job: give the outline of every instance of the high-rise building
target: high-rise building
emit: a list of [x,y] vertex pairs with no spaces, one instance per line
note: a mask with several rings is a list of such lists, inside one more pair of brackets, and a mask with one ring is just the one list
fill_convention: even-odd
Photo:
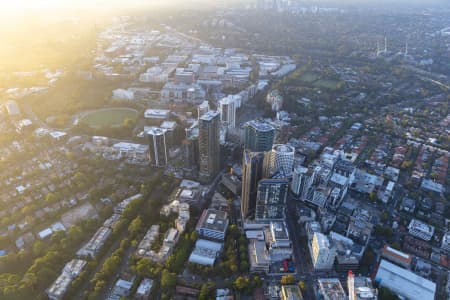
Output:
[[241,205],[241,213],[243,220],[255,211],[256,199],[257,194],[258,182],[263,178],[263,174],[264,152],[252,152],[248,150],[244,150],[243,158],[242,171],[242,182]]
[[151,160],[151,164],[158,167],[162,167],[166,165],[168,160],[166,140],[166,130],[161,128],[153,127],[147,131],[147,135],[149,139],[150,156]]
[[259,181],[256,201],[256,205],[255,220],[264,222],[271,221],[284,220],[285,216],[285,210],[286,202],[289,186],[289,180],[282,178],[272,178],[270,179],[264,179]]
[[210,110],[209,103],[209,102],[205,100],[200,104],[198,105],[197,109],[198,115],[198,119],[201,119],[199,118]]
[[292,181],[291,186],[291,192],[295,195],[300,198],[306,186],[307,181],[308,177],[308,168],[306,168],[302,166],[298,166],[294,168]]
[[288,177],[292,175],[292,171],[294,163],[295,149],[291,146],[283,144],[277,144],[273,146],[271,152],[269,153],[268,166],[268,170],[269,174],[273,174],[277,171],[282,171]]
[[183,149],[183,153],[184,167],[186,168],[190,168],[197,167],[198,165],[199,150],[198,149],[198,136],[192,136],[184,140],[182,145]]
[[211,181],[216,176],[219,171],[220,167],[220,123],[219,112],[215,111],[209,111],[200,117],[199,122],[199,172],[200,180],[206,183]]
[[219,101],[219,104],[220,118],[223,125],[228,128],[235,128],[236,124],[236,104],[234,98],[230,97],[225,97]]
[[244,147],[254,152],[259,152],[270,151],[272,147],[275,135],[275,128],[271,125],[267,123],[260,121],[256,120],[252,120],[244,124]]
[[321,233],[315,232],[312,240],[309,246],[310,253],[314,269],[317,270],[332,270],[336,255],[336,250],[330,242],[327,236]]

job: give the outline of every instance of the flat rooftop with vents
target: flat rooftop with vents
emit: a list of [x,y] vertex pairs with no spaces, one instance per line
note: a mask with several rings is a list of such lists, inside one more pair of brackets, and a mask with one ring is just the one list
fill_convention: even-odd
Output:
[[196,230],[200,236],[211,239],[224,241],[226,231],[228,227],[229,222],[227,213],[223,211],[211,209],[206,209],[208,210],[204,210],[197,224]]

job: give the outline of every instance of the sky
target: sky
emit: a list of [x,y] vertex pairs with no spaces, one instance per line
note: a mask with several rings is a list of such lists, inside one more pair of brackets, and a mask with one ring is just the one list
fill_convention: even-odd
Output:
[[[178,5],[182,4],[187,5],[197,2],[202,2],[203,5],[207,3],[211,4],[219,2],[237,2],[237,0],[0,0],[0,15],[9,17],[26,12],[57,10],[61,10],[68,11],[76,9],[90,10],[95,11],[110,10],[116,8],[124,8],[122,9],[135,8],[140,6],[169,5]],[[363,0],[299,0],[305,4],[374,4],[376,3],[381,6],[386,6],[390,4],[423,4],[424,6],[445,3],[449,3],[449,0]],[[239,2],[253,2],[257,0],[241,0]]]

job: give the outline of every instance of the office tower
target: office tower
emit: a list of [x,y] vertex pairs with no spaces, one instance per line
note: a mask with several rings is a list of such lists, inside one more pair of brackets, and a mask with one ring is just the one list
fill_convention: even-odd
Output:
[[153,127],[147,131],[147,135],[149,139],[149,147],[151,162],[151,164],[158,167],[162,167],[166,165],[168,160],[166,141],[166,130],[161,128]]
[[217,174],[220,168],[220,123],[219,112],[215,111],[209,111],[199,118],[199,171],[200,181],[207,183],[211,181]]
[[283,144],[277,144],[272,147],[271,153],[270,151],[268,161],[268,166],[267,168],[270,175],[277,171],[283,171],[287,177],[291,176],[294,163],[295,149],[291,146]]
[[201,116],[206,113],[210,110],[209,103],[208,101],[204,101],[199,105],[198,104],[197,110],[198,114],[198,118],[199,120]]
[[257,193],[256,204],[255,220],[265,222],[271,221],[284,220],[285,216],[285,208],[289,185],[289,181],[287,179],[272,178],[268,179],[264,179],[259,181]]
[[264,152],[252,152],[248,150],[244,150],[243,158],[242,171],[242,182],[241,205],[241,213],[243,220],[247,217],[252,213],[254,213],[255,209],[258,183],[263,177]]
[[333,266],[336,255],[336,249],[331,244],[327,236],[321,233],[315,232],[312,240],[309,245],[312,262],[313,266],[315,270],[331,270]]
[[300,166],[298,166],[294,168],[292,181],[291,186],[291,192],[296,196],[300,198],[305,188],[307,181],[308,173],[308,169],[304,167]]
[[185,139],[182,144],[183,148],[183,153],[184,167],[189,169],[190,168],[197,167],[198,165],[199,150],[198,149],[198,136],[192,136],[190,137]]
[[254,152],[259,152],[270,151],[272,147],[275,135],[275,128],[269,124],[261,121],[256,120],[252,120],[244,124],[244,147]]
[[231,128],[235,128],[236,124],[236,104],[233,97],[227,97],[220,100],[219,103],[220,118],[222,123],[225,127]]

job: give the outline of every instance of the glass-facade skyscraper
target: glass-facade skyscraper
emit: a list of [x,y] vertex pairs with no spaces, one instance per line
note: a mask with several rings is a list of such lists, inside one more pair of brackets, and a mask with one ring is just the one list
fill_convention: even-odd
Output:
[[199,179],[204,183],[209,183],[218,173],[220,169],[220,116],[218,111],[208,111],[200,117],[199,122]]
[[255,221],[271,221],[284,220],[285,216],[285,211],[286,203],[289,187],[289,180],[282,178],[273,178],[269,179],[264,179],[259,181],[257,193],[256,204]]
[[253,152],[261,152],[270,151],[272,148],[275,135],[275,128],[271,125],[265,122],[260,121],[256,120],[252,120],[244,124],[244,147],[249,150]]

